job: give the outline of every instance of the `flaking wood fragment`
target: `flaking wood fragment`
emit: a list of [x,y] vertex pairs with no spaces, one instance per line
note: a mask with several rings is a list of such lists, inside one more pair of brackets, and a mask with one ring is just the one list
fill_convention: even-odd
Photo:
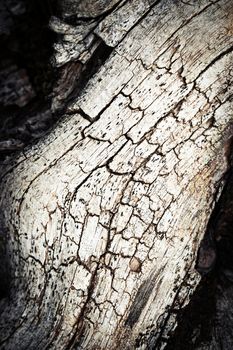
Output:
[[[176,323],[174,308],[187,303],[200,278],[194,269],[197,250],[206,228],[214,203],[215,196],[228,166],[228,160],[224,148],[232,132],[232,93],[230,83],[232,76],[232,38],[229,34],[232,18],[231,1],[201,1],[189,3],[167,1],[136,3],[139,10],[142,6],[141,21],[138,12],[130,21],[133,27],[126,26],[124,37],[118,36],[121,7],[109,14],[109,23],[113,23],[117,39],[110,45],[117,45],[109,58],[89,81],[80,95],[69,104],[68,113],[51,134],[21,155],[2,172],[1,192],[1,207],[5,229],[8,233],[13,288],[12,297],[15,304],[11,303],[3,310],[1,325],[1,342],[5,349],[135,349],[163,349],[168,335]],[[133,17],[133,2],[125,2],[127,7]]]
[[118,6],[115,10],[100,22],[94,32],[109,46],[113,47],[117,45],[128,33],[146,13],[150,11],[150,10],[157,1],[139,0],[134,1],[127,1],[122,4],[122,6]]

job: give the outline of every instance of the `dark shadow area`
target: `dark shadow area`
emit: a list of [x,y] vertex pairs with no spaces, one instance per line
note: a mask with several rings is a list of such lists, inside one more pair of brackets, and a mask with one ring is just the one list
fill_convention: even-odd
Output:
[[[54,0],[31,1],[29,0],[2,0],[0,6],[0,111],[1,115],[0,128],[0,156],[2,160],[4,155],[22,148],[26,144],[33,138],[40,137],[40,129],[46,128],[51,122],[51,117],[48,111],[50,104],[50,96],[55,76],[54,69],[52,69],[50,61],[53,50],[53,44],[55,40],[55,36],[49,28],[49,20],[56,6]],[[38,125],[40,120],[41,125]]]
[[[207,250],[214,242],[216,254],[216,262],[202,278],[201,282],[191,298],[190,302],[184,309],[180,310],[178,317],[178,325],[168,342],[165,350],[175,350],[214,349],[229,350],[233,348],[233,330],[232,326],[233,322],[233,173],[232,160],[230,160],[230,168],[227,174],[226,183],[222,193],[211,216],[207,231],[203,241],[207,242]],[[210,226],[213,237],[210,237]]]
[[213,272],[208,276],[203,277],[201,282],[194,293],[188,305],[178,313],[177,321],[178,325],[176,329],[169,339],[165,350],[194,350],[202,343],[211,343],[211,335],[214,324],[214,316],[216,312],[216,300],[215,300],[217,285],[216,273]]
[[[62,17],[61,11],[54,0],[33,1],[27,0],[4,0],[0,6],[0,45],[5,48],[0,53],[0,111],[1,115],[0,132],[0,162],[8,155],[21,150],[30,143],[38,140],[51,129],[63,114],[68,103],[81,92],[89,79],[99,68],[109,56],[113,49],[105,44],[96,35],[95,40],[98,44],[90,59],[84,65],[79,61],[71,61],[58,68],[52,66],[53,46],[60,36],[49,29],[49,23],[51,16]],[[55,107],[50,105],[52,100],[56,100]]]

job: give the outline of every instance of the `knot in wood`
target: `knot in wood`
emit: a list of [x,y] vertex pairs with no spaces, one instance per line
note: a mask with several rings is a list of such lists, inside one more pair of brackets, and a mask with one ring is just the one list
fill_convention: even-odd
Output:
[[140,259],[133,257],[130,261],[129,266],[131,271],[135,272],[139,272],[141,271],[141,267],[142,263],[141,263]]

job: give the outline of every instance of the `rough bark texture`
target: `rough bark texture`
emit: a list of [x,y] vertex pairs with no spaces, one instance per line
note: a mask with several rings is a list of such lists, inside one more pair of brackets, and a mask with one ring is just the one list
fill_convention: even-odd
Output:
[[[177,310],[186,304],[200,278],[194,267],[198,247],[205,231],[210,214],[220,193],[228,163],[229,140],[232,133],[232,96],[230,91],[232,76],[232,1],[191,1],[187,2],[163,0],[159,1],[93,1],[91,17],[87,18],[83,1],[73,7],[73,1],[65,1],[61,9],[64,19],[52,18],[51,27],[60,34],[60,40],[56,45],[55,65],[64,67],[53,101],[53,110],[64,110],[65,117],[48,136],[3,167],[1,178],[1,227],[7,234],[12,287],[11,298],[2,300],[1,345],[3,349],[163,349],[171,330],[175,327]],[[72,77],[73,70],[79,78],[78,84]],[[71,81],[72,88],[66,83],[67,75]],[[95,62],[93,71],[89,72],[89,67]]]

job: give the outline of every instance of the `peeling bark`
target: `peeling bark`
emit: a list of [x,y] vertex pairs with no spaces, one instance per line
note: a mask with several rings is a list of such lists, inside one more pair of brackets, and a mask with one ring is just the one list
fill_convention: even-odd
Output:
[[[192,1],[188,3],[179,1],[105,1],[89,2],[93,11],[88,18],[81,1],[77,6],[68,0],[63,3],[63,19],[53,18],[50,26],[61,35],[56,47],[54,64],[64,69],[54,97],[53,110],[63,108],[64,118],[47,137],[1,168],[1,229],[7,233],[11,280],[11,298],[1,300],[1,348],[10,349],[163,349],[167,338],[176,324],[176,312],[188,302],[200,279],[194,267],[198,248],[217,198],[221,191],[228,165],[228,145],[232,132],[232,93],[231,89],[232,71],[232,1]],[[92,76],[86,74],[88,65],[98,57],[102,46],[109,47],[108,54],[97,63]],[[65,78],[71,76],[72,68],[83,82],[76,84],[72,78],[70,91]]]

